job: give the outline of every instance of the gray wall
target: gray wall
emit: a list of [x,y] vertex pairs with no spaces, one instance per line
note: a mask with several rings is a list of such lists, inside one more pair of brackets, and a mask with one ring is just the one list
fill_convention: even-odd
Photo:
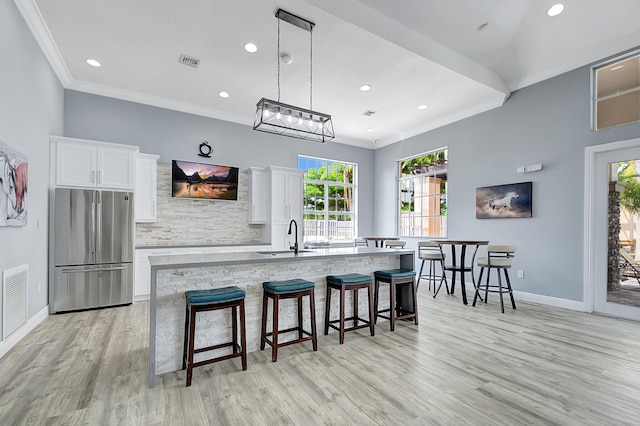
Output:
[[358,163],[358,206],[359,216],[358,225],[360,235],[373,233],[373,217],[371,213],[374,198],[373,171],[374,151],[336,143],[321,144],[253,131],[252,127],[125,101],[73,91],[65,90],[65,107],[64,136],[140,146],[141,152],[161,155],[158,163],[169,163],[173,159],[195,161],[203,159],[198,156],[198,145],[206,139],[214,149],[212,157],[205,162],[238,167],[243,171],[250,167],[279,166],[297,168],[297,155],[304,155]]
[[12,1],[1,1],[0,6],[0,92],[0,140],[27,156],[28,162],[27,223],[24,227],[0,227],[0,271],[27,263],[29,268],[28,309],[29,319],[47,305],[47,273],[49,150],[49,134],[61,134],[63,126],[63,90],[44,55]]
[[[448,237],[454,239],[485,239],[495,243],[513,243],[519,245],[514,269],[524,269],[525,279],[512,278],[515,290],[582,302],[583,282],[584,147],[592,145],[640,137],[640,123],[597,132],[590,131],[590,67],[584,67],[513,93],[504,106],[429,132],[378,150],[375,159],[375,181],[374,222],[376,231],[383,234],[396,234],[396,163],[399,159],[444,146],[449,147]],[[479,220],[475,218],[475,187],[512,183],[533,181],[533,219],[517,219]],[[518,166],[543,163],[543,171],[522,175],[516,172]]]

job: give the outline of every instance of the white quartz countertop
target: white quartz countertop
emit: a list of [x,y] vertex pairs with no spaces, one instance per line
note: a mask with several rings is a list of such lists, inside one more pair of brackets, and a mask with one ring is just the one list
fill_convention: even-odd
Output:
[[401,254],[413,254],[414,250],[404,249],[394,249],[363,247],[346,247],[342,248],[330,248],[307,250],[300,250],[297,255],[292,251],[270,251],[270,250],[251,252],[208,253],[188,254],[150,255],[149,260],[152,269],[163,269],[189,267],[200,267],[250,263],[283,262],[287,262],[335,257],[354,256],[387,255],[392,253]]

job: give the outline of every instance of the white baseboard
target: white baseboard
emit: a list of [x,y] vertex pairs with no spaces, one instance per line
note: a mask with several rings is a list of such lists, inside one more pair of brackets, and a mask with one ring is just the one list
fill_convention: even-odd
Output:
[[514,291],[514,298],[517,300],[536,303],[583,312],[590,312],[584,302],[541,295],[537,294],[518,291]]
[[48,317],[49,313],[49,307],[47,304],[42,310],[37,313],[7,338],[0,343],[0,359],[21,340],[31,332],[34,328]]
[[138,295],[134,296],[134,302],[137,302],[150,300],[150,294],[144,294],[142,295]]
[[[537,303],[545,305],[567,309],[584,312],[592,312],[587,307],[587,306],[584,302],[558,298],[554,297],[513,290],[514,298],[518,301]],[[470,304],[473,299],[474,289],[472,283],[467,283],[467,294]],[[458,280],[456,284],[460,284]]]

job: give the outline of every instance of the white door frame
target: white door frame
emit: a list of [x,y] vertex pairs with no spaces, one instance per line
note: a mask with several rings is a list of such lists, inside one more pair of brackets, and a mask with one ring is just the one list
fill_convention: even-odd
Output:
[[[606,218],[606,203],[602,203],[599,198],[602,183],[598,184],[603,172],[598,169],[601,161],[614,156],[621,150],[640,149],[640,138],[626,140],[593,146],[585,148],[584,232],[583,274],[584,278],[583,293],[583,299],[587,312],[595,311],[640,321],[640,308],[606,302],[606,287],[603,300],[601,287],[596,284],[606,282],[606,270],[607,246],[606,235],[601,231],[607,227]],[[630,156],[624,159],[634,158]]]

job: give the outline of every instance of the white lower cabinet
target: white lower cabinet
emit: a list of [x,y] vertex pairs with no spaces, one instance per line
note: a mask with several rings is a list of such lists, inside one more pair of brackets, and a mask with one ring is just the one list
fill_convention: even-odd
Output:
[[135,249],[135,274],[134,301],[148,300],[150,295],[150,290],[151,274],[150,269],[149,256],[156,255],[183,254],[220,253],[229,252],[248,252],[269,250],[271,245],[237,245],[235,246],[220,246],[198,247],[186,247],[139,249]]

